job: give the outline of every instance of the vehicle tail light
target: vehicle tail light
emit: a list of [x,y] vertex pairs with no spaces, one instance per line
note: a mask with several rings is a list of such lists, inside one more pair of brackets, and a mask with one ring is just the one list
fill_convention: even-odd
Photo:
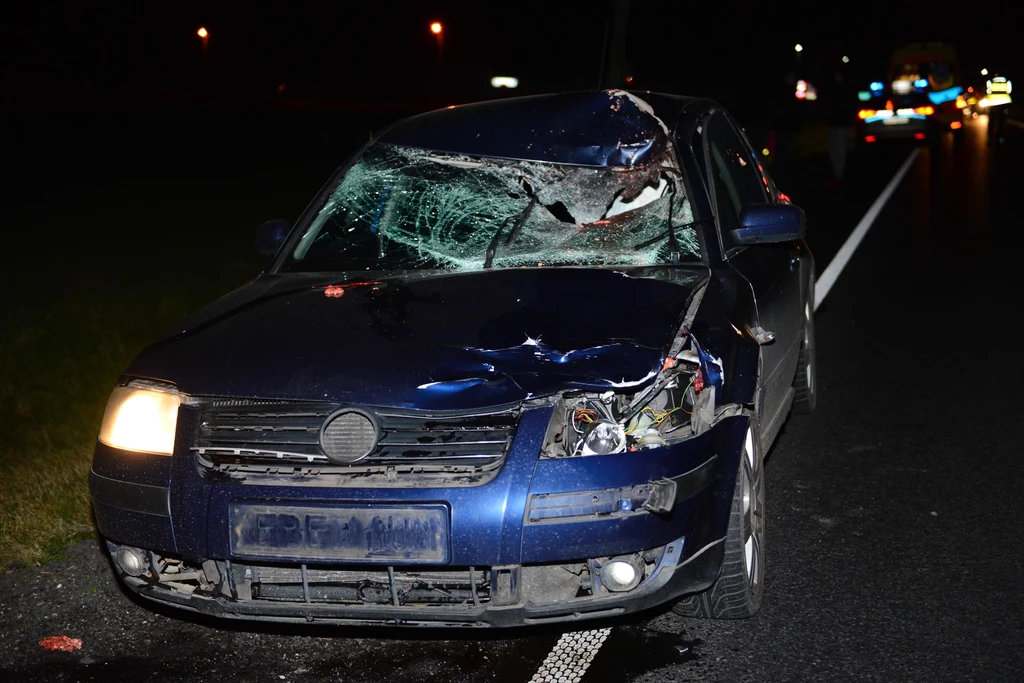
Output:
[[961,95],[958,95],[956,99],[956,107],[962,109],[966,107],[967,105],[965,98]]
[[928,116],[934,114],[934,108],[931,106],[923,106],[915,108],[915,113],[922,115]]
[[962,123],[959,121],[954,121],[950,123],[950,128],[954,130],[960,129],[962,127]]
[[926,134],[924,133],[919,132],[914,134],[914,138],[920,140],[922,140],[926,138]]
[[864,109],[859,111],[858,114],[859,118],[863,120],[873,116],[876,114],[876,110],[868,110]]
[[869,136],[865,136],[865,142],[872,143],[876,141],[876,136],[872,135],[867,135]]

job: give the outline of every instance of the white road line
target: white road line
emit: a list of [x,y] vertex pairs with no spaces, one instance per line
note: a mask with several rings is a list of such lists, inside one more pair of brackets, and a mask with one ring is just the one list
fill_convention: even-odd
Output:
[[818,309],[861,241],[918,155],[920,150],[915,148],[900,168],[868,210],[829,264],[817,279],[815,283],[815,293],[814,310]]
[[579,683],[602,645],[610,633],[611,627],[597,630],[570,632],[564,632],[528,683]]

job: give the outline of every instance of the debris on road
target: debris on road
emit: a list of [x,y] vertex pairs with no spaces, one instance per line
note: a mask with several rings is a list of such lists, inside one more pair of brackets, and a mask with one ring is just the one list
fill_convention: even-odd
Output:
[[39,645],[49,650],[59,650],[69,652],[82,648],[82,640],[79,638],[72,638],[66,635],[57,635],[45,638],[39,641]]

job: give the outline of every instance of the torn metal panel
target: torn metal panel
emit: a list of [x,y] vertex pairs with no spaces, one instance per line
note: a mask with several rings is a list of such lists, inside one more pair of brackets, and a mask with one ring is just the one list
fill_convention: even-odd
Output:
[[656,115],[649,104],[636,95],[619,90],[615,91],[584,92],[473,104],[429,112],[403,121],[386,132],[380,139],[385,143],[449,153],[457,153],[475,156],[601,167],[636,167],[648,163],[664,151],[668,140],[668,127]]

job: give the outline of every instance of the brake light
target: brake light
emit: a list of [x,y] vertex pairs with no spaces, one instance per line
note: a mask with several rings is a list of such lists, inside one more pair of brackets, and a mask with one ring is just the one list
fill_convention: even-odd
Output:
[[876,115],[876,110],[868,110],[864,109],[859,111],[858,114],[859,118],[863,120]]
[[888,100],[886,104],[886,109],[890,111],[892,111],[894,108],[893,104],[891,100]]
[[923,107],[918,107],[914,109],[915,113],[922,115],[928,116],[934,114],[934,108],[930,106],[921,106]]
[[926,138],[926,134],[924,133],[919,132],[914,134],[914,138],[920,140],[922,140]]
[[872,143],[876,141],[876,136],[872,135],[867,135],[869,136],[865,136],[865,142],[870,143]]
[[954,130],[960,129],[962,127],[962,123],[959,121],[954,121],[950,123],[950,128]]

